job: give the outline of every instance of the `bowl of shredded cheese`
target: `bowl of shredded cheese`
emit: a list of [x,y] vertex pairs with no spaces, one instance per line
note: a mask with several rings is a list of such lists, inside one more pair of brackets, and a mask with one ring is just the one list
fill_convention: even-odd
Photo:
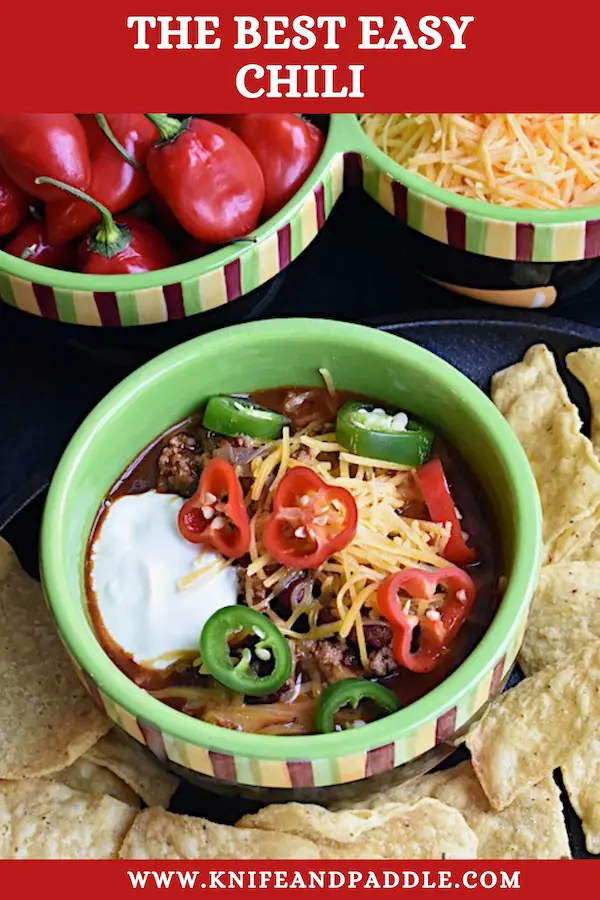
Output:
[[506,209],[557,210],[600,205],[600,114],[508,114],[368,114],[361,117],[361,124],[366,134],[393,161],[455,195],[497,205]]
[[425,275],[469,296],[516,306],[549,306],[589,276],[600,253],[600,114],[481,113],[426,114],[374,113],[348,119],[361,153],[364,189],[381,205],[408,225],[412,259]]

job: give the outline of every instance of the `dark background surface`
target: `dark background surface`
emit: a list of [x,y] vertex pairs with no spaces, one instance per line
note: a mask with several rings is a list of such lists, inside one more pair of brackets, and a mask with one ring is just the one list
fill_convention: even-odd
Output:
[[[108,334],[107,329],[75,328],[39,319],[0,304],[0,424],[2,439],[0,474],[0,503],[40,469],[51,470],[79,422],[108,389],[167,342],[173,343],[223,324],[224,311],[199,315],[185,321],[185,334],[175,326],[148,326],[136,335]],[[304,315],[360,321],[441,318],[451,314],[458,306],[476,318],[496,317],[498,313],[510,316],[504,309],[462,299],[430,283],[411,271],[403,240],[403,226],[356,189],[343,194],[321,234],[269,290],[229,305],[226,315],[247,318]],[[600,326],[600,288],[593,287],[563,308],[557,305],[549,312]],[[539,310],[540,322],[546,313]]]

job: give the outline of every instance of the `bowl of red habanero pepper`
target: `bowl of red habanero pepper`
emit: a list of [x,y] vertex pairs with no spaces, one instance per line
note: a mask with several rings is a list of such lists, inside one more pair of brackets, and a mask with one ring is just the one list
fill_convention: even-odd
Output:
[[[169,346],[202,330],[245,319],[242,311],[225,311],[230,300],[253,296],[287,267],[319,233],[346,184],[357,180],[372,198],[402,223],[397,231],[416,270],[456,292],[487,302],[532,308],[549,306],[598,277],[600,206],[594,203],[596,184],[569,173],[578,193],[564,210],[537,196],[528,199],[521,184],[517,208],[513,197],[473,199],[457,173],[444,156],[443,141],[452,139],[462,160],[465,152],[458,126],[475,126],[484,159],[489,135],[484,115],[333,114],[309,120],[293,114],[65,114],[0,114],[0,299],[19,309],[76,326],[139,326],[185,320],[198,313],[211,311],[204,327],[188,321],[192,333],[174,335],[161,342]],[[562,113],[550,123],[595,152],[594,123],[582,118],[575,133]],[[514,127],[541,128],[538,114],[525,114]],[[506,128],[505,116],[494,115],[488,124],[493,133]],[[435,161],[421,172],[422,159]],[[112,226],[100,206],[116,219]],[[519,143],[513,134],[507,146]]]
[[134,326],[170,322],[224,307],[231,301],[256,291],[276,277],[317,235],[341,192],[343,183],[343,154],[324,116],[324,127],[292,114],[256,114],[221,116],[150,114],[64,114],[0,114],[0,298],[18,309],[75,326]]

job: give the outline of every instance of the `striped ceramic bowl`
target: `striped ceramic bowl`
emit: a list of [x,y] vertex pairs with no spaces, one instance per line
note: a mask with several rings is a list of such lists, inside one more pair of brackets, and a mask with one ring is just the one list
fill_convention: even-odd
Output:
[[[505,682],[518,653],[537,576],[541,527],[537,490],[526,458],[510,427],[486,396],[457,370],[427,351],[399,338],[359,326],[321,320],[291,319],[238,325],[195,339],[153,359],[111,392],[89,416],[71,441],[53,479],[44,516],[41,543],[41,572],[45,593],[63,641],[83,681],[101,708],[132,738],[187,777],[215,789],[259,794],[265,799],[297,796],[310,800],[326,792],[341,792],[372,777],[405,778],[421,773],[449,752]],[[182,420],[213,394],[252,391],[280,385],[285,371],[285,384],[318,384],[320,367],[328,367],[337,385],[410,410],[435,424],[465,457],[489,496],[502,543],[501,552],[508,586],[489,630],[467,660],[438,687],[410,706],[380,721],[339,734],[281,737],[240,733],[199,721],[169,708],[130,681],[105,655],[87,619],[82,569],[88,535],[105,494],[138,452],[176,421]]]
[[407,226],[405,233],[409,245],[407,257],[424,275],[463,295],[484,301],[527,308],[549,307],[560,297],[565,299],[600,276],[600,206],[542,211],[501,207],[458,196],[437,186],[394,162],[374,145],[362,130],[356,116],[343,116],[336,129],[347,152],[353,150],[362,171],[362,183],[366,192],[387,211]]
[[39,266],[0,252],[0,298],[16,308],[42,317],[76,325],[93,326],[133,326],[169,322],[220,307],[254,290],[277,275],[308,246],[321,229],[342,191],[344,180],[344,157],[336,126],[332,122],[321,159],[300,191],[279,213],[253,233],[254,242],[241,242],[207,255],[197,260],[152,273],[122,276],[96,276],[65,272]]
[[358,177],[367,193],[405,225],[404,236],[409,245],[407,257],[421,273],[452,290],[472,298],[505,305],[531,308],[552,306],[559,294],[566,297],[600,275],[600,207],[591,207],[561,211],[535,211],[503,208],[456,196],[398,165],[370,142],[353,114],[330,115],[326,144],[319,163],[298,193],[278,214],[254,232],[255,243],[238,243],[189,263],[142,275],[96,277],[44,268],[0,252],[0,299],[21,310],[70,324],[89,326],[133,326],[169,322],[218,308],[265,284],[297,257],[319,233],[346,184]]

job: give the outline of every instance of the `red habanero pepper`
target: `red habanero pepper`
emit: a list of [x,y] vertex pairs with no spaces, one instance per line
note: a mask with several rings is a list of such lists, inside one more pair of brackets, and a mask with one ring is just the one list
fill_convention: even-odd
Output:
[[29,202],[26,194],[0,167],[0,236],[5,236],[12,233],[28,216],[29,208]]
[[444,551],[444,557],[456,565],[463,566],[474,562],[476,555],[475,550],[468,546],[463,536],[454,501],[451,494],[441,461],[436,458],[431,460],[417,470],[417,480],[432,520],[437,523],[451,523],[450,537]]
[[204,468],[195,494],[181,506],[178,518],[178,525],[181,535],[190,542],[206,544],[228,558],[239,558],[248,552],[250,545],[250,525],[241,484],[231,463],[219,458],[213,458]]
[[[378,589],[377,600],[380,613],[391,624],[393,632],[392,649],[395,660],[400,666],[417,673],[427,673],[433,671],[443,660],[452,641],[463,624],[473,604],[476,594],[475,584],[467,573],[457,567],[448,567],[432,571],[411,568],[392,574],[381,583]],[[431,600],[439,586],[446,587],[446,596],[441,608],[432,608],[421,617],[405,609],[412,599]],[[417,626],[419,628],[418,649],[413,652],[412,646]],[[399,590],[406,592],[399,598]]]
[[[131,159],[137,164],[137,168],[111,143],[97,117],[93,115],[86,115],[80,118],[87,137],[91,160],[91,177],[88,193],[115,214],[127,209],[135,204],[149,192],[150,184],[147,173],[141,168],[145,163],[147,154],[155,140],[156,130],[143,113],[107,114],[105,118],[111,133]],[[49,237],[53,242],[62,243],[82,235],[101,220],[101,215],[93,206],[76,198],[64,196],[46,207],[46,219]]]
[[55,113],[41,114],[19,113],[15,114],[0,114],[0,163],[13,180],[27,193],[46,202],[60,199],[60,193],[53,185],[37,183],[37,178],[41,176],[61,181],[84,191],[89,185],[91,174],[90,158],[85,132],[80,120],[72,113]]
[[252,152],[262,171],[265,183],[265,197],[262,214],[264,220],[276,214],[292,197],[299,189],[315,166],[322,152],[325,140],[321,131],[297,115],[286,113],[251,113],[239,116],[237,122],[230,126]]
[[55,245],[49,240],[45,224],[41,221],[30,219],[24,223],[3,248],[4,252],[32,263],[56,269],[71,271],[76,269],[76,249],[73,243],[60,245]]
[[323,149],[325,142],[325,137],[322,131],[318,127],[308,120],[304,120],[312,143],[317,150],[319,157]]
[[[101,224],[92,230],[79,247],[79,263],[80,271],[85,274],[110,275],[137,274],[165,268],[175,264],[176,258],[170,246],[157,230],[143,220],[130,216],[122,216],[117,223],[107,208],[82,192],[69,186],[53,180],[54,185],[95,206],[102,218]],[[49,179],[38,179],[43,182]]]
[[266,521],[263,533],[263,543],[271,556],[283,565],[296,569],[317,568],[333,554],[342,550],[352,541],[356,532],[358,517],[356,503],[350,492],[345,489],[328,485],[311,469],[301,466],[288,470],[275,491],[272,513]]
[[243,142],[230,131],[206,119],[194,118],[182,122],[161,114],[146,114],[159,130],[160,139],[150,151],[147,160],[149,175],[154,186],[185,230],[200,241],[209,244],[219,244],[241,238],[253,230],[258,222],[264,199],[264,181],[259,165]]
[[137,274],[164,269],[176,264],[178,260],[170,245],[154,227],[142,219],[125,215],[108,225],[108,220],[104,220],[81,244],[79,250],[79,265],[81,273],[98,275]]

